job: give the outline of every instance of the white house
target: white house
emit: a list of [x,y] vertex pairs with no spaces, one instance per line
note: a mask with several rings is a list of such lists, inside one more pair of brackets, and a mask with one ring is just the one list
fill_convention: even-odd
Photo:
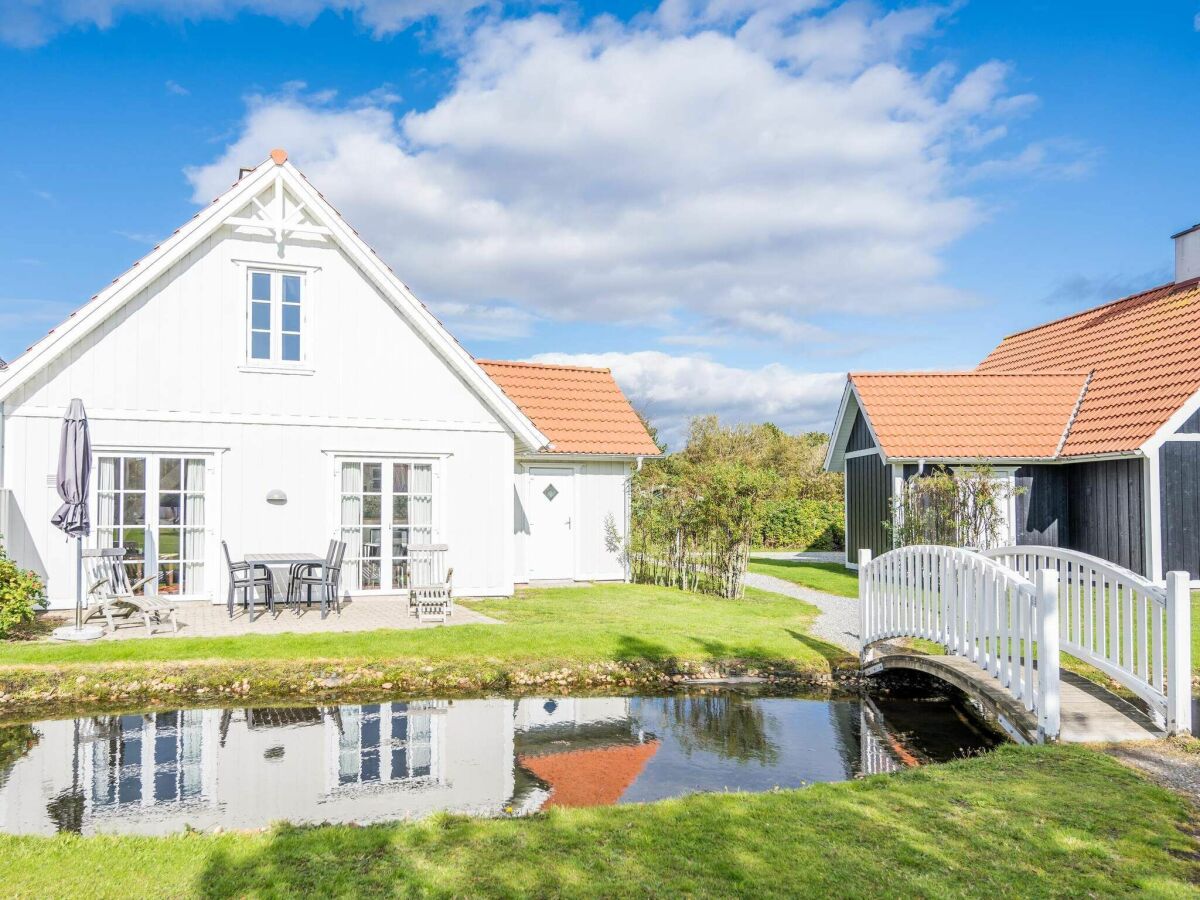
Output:
[[53,478],[61,416],[72,396],[82,398],[89,412],[95,464],[92,481],[93,546],[123,546],[134,569],[161,572],[159,591],[222,602],[225,581],[219,541],[227,541],[235,558],[252,552],[322,551],[331,536],[348,542],[344,587],[352,595],[390,595],[404,584],[409,543],[448,543],[457,595],[509,595],[517,584],[541,579],[623,580],[623,563],[605,540],[608,522],[621,534],[628,525],[627,475],[640,458],[659,452],[607,370],[475,361],[278,149],[33,347],[0,371],[0,529],[10,556],[45,577],[53,607],[73,605],[75,581],[72,547],[49,521],[59,502]]

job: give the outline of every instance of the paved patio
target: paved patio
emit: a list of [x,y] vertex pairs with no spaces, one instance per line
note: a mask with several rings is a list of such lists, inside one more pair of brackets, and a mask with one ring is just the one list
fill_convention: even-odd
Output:
[[[453,614],[446,623],[420,622],[408,612],[405,597],[380,597],[367,599],[344,600],[341,614],[332,611],[322,620],[319,606],[294,608],[278,604],[274,616],[261,606],[255,607],[253,622],[241,607],[236,607],[233,619],[229,619],[226,605],[203,602],[181,603],[178,610],[179,631],[173,635],[169,623],[157,627],[153,635],[148,634],[140,618],[127,623],[119,621],[114,634],[106,632],[102,640],[120,640],[152,637],[220,637],[257,634],[356,632],[384,629],[423,629],[470,624],[499,625],[503,623],[456,603]],[[56,611],[65,620],[71,616],[67,611]],[[93,624],[103,624],[102,620],[93,620]]]

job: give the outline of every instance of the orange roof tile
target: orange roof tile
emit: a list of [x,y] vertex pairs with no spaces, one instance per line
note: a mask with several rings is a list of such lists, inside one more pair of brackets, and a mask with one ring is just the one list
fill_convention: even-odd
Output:
[[650,759],[656,754],[659,744],[656,739],[642,744],[608,747],[597,749],[565,752],[535,757],[519,757],[519,763],[551,786],[551,794],[544,806],[583,807],[614,804],[637,779]]
[[552,443],[552,451],[560,453],[655,455],[659,452],[638,416],[615,382],[609,369],[486,360],[477,360],[478,364]]
[[849,376],[886,456],[905,458],[1038,458],[1055,456],[1088,383],[1087,372],[1021,373],[952,372],[948,373],[853,373]]
[[1065,456],[1132,451],[1144,444],[1200,387],[1200,282],[1193,280],[1159,287],[1007,337],[978,367],[979,372],[1094,370],[1094,374],[1061,453]]

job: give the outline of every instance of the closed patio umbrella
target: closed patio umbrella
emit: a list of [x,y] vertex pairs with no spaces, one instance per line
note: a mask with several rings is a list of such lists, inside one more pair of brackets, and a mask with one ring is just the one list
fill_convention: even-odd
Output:
[[90,521],[88,507],[88,494],[92,463],[88,420],[82,400],[77,398],[71,400],[62,423],[57,470],[57,491],[63,502],[51,519],[52,524],[76,540],[77,558],[76,620],[74,628],[67,627],[55,629],[55,637],[71,640],[89,640],[101,637],[101,630],[93,626],[85,629],[82,624],[82,541],[90,532]]

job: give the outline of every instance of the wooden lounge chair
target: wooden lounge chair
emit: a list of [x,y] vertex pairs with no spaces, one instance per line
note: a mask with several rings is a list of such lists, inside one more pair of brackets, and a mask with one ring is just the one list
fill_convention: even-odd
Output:
[[83,555],[86,581],[89,585],[89,603],[84,612],[84,621],[97,616],[104,618],[110,631],[115,631],[118,619],[130,621],[136,616],[142,619],[148,632],[154,634],[154,624],[162,624],[169,619],[173,633],[178,631],[176,604],[154,595],[139,595],[134,592],[158,580],[159,574],[150,575],[131,585],[124,564],[125,551],[121,549],[84,550]]
[[409,575],[410,581],[408,601],[410,613],[416,615],[420,622],[433,621],[445,622],[453,613],[452,586],[453,568],[446,568],[447,544],[414,545],[409,546]]

